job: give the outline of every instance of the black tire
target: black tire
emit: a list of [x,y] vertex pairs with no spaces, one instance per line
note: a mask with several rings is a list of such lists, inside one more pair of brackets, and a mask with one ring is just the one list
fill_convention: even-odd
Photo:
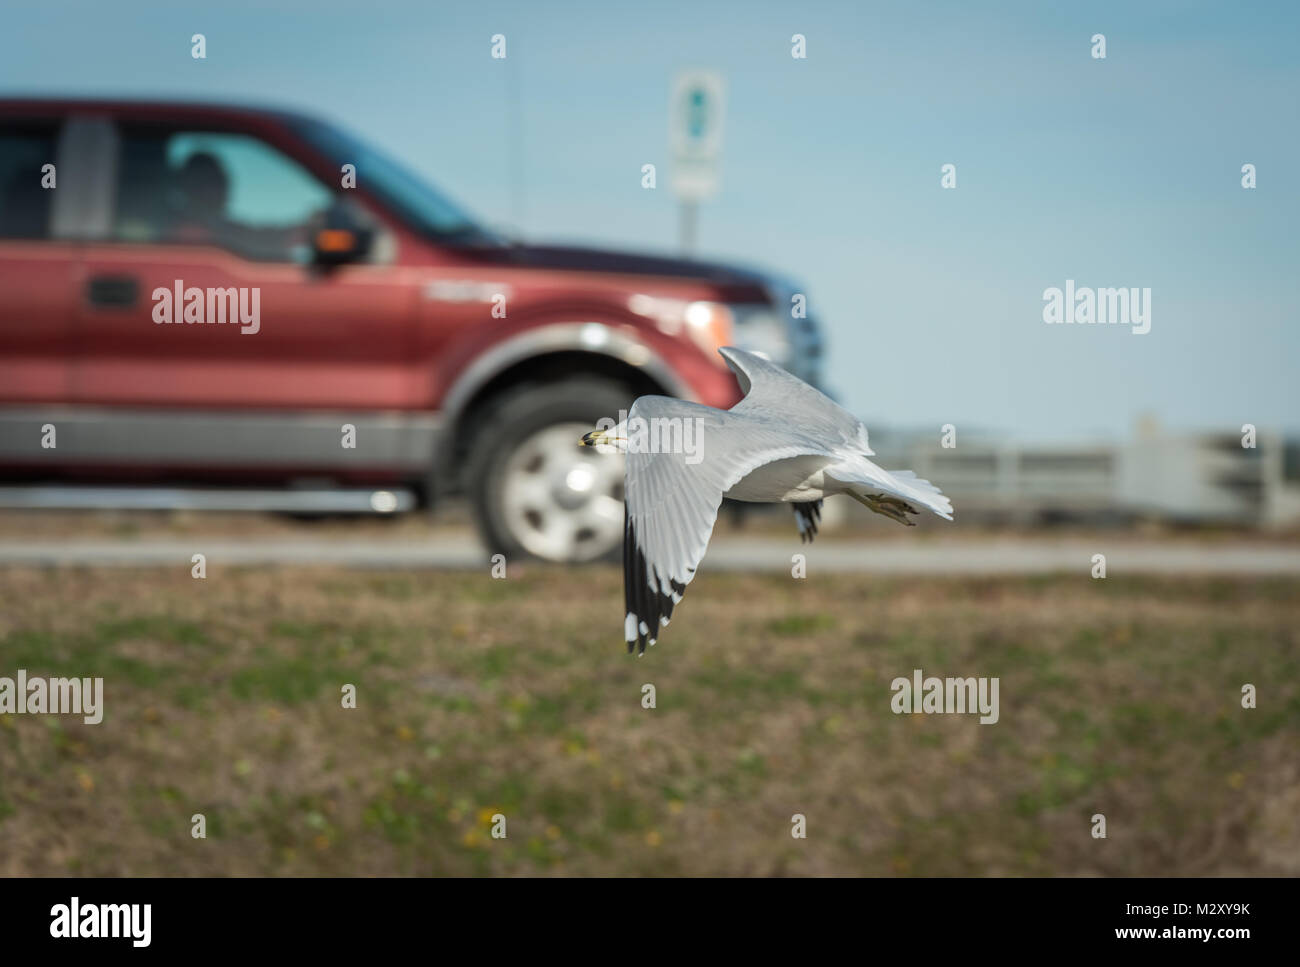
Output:
[[[597,555],[578,557],[547,556],[529,549],[511,523],[504,496],[507,467],[515,450],[535,435],[557,424],[576,423],[593,429],[601,418],[617,419],[620,411],[629,408],[634,396],[627,386],[609,379],[587,376],[546,383],[525,385],[509,390],[488,403],[482,418],[475,421],[467,453],[464,480],[481,537],[491,554],[502,553],[508,560],[524,558],[565,561],[617,559],[621,546],[621,523],[617,541]],[[572,440],[574,457],[590,458],[592,452],[581,450],[578,434]],[[611,460],[617,457],[598,455]]]

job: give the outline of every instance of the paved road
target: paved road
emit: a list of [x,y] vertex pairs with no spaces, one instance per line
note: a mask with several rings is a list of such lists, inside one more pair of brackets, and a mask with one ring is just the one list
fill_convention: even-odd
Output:
[[[984,541],[907,543],[825,542],[803,547],[793,540],[737,537],[719,539],[711,545],[704,567],[711,570],[789,572],[794,554],[806,554],[808,571],[909,574],[1019,574],[1061,572],[1091,573],[1093,554],[1106,554],[1108,577],[1126,573],[1300,575],[1300,547],[1244,542],[1200,545],[1117,540],[1111,544],[1103,537],[1089,542],[1003,539]],[[209,565],[328,565],[368,568],[472,569],[489,567],[486,553],[473,539],[457,538],[432,541],[365,539],[233,539],[214,536],[160,539],[34,541],[0,540],[0,565],[67,566],[188,566],[193,554],[204,553]]]

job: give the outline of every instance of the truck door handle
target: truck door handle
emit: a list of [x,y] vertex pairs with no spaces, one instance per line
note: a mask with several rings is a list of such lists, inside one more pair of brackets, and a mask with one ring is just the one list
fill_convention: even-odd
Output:
[[91,277],[87,285],[87,297],[90,304],[107,307],[128,307],[134,305],[137,301],[139,285],[137,279],[129,276],[113,275]]

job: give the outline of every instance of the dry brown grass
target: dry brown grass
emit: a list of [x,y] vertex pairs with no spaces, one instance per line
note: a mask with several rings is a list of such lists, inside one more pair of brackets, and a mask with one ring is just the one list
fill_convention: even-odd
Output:
[[[70,717],[0,715],[0,874],[217,875],[643,874],[1090,875],[1300,874],[1300,669],[1298,581],[1110,578],[894,580],[837,576],[804,580],[702,573],[661,642],[643,661],[625,656],[620,643],[621,577],[614,569],[518,569],[504,582],[479,574],[213,568],[203,582],[182,571],[0,569],[0,675],[104,675],[107,713],[98,727]],[[1000,677],[1001,722],[980,726],[974,716],[893,715],[889,682],[918,666],[928,674]],[[1242,683],[1259,687],[1259,709],[1240,708]],[[342,684],[358,685],[359,709],[340,708]],[[207,816],[208,839],[190,838],[191,814]],[[1109,838],[1091,838],[1089,817],[1106,814]],[[808,839],[790,838],[793,813],[807,815]],[[487,835],[493,813],[507,816],[508,838]],[[641,708],[642,684],[656,685],[658,708]]]

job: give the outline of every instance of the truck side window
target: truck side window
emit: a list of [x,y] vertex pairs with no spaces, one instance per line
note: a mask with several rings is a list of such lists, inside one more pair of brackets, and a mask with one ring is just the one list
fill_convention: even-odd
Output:
[[49,237],[51,202],[56,188],[42,188],[43,166],[55,163],[57,127],[51,123],[5,122],[0,129],[0,238],[21,239],[44,239]]
[[113,237],[120,241],[153,244],[193,244],[218,246],[252,260],[306,263],[310,258],[311,236],[332,200],[331,192],[299,164],[263,142],[244,135],[221,132],[175,130],[141,126],[125,128],[122,133]]

